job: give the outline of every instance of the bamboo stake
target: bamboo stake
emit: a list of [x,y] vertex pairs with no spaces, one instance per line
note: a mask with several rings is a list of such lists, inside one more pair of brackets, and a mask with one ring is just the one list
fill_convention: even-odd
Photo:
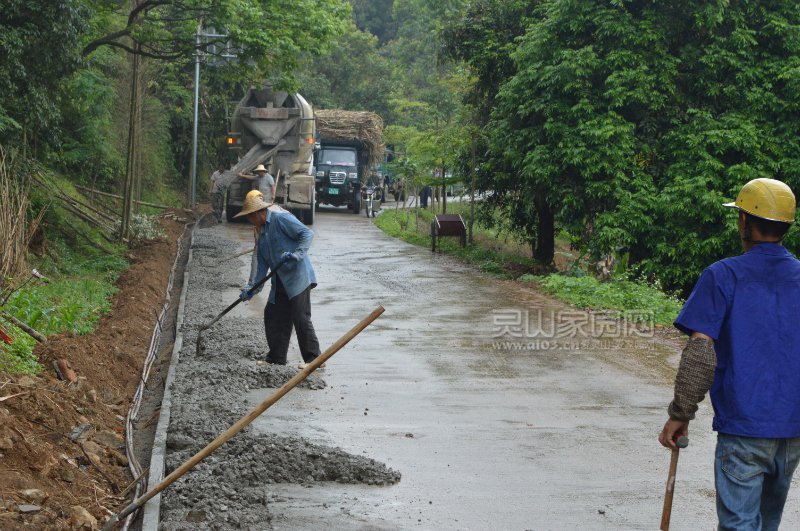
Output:
[[102,529],[104,531],[111,531],[116,523],[136,510],[183,475],[249,424],[318,368],[376,319],[385,311],[381,305],[374,310],[307,366],[244,417],[243,417],[214,440],[175,470],[159,483],[116,515],[112,516]]
[[[50,191],[54,188],[58,191],[58,195],[51,195],[69,204],[76,209],[81,210],[77,207],[83,207],[97,214],[111,222],[117,221],[112,217],[77,199],[70,196],[55,185],[49,183],[45,183],[34,175],[31,176],[32,181],[43,189]],[[92,218],[97,225],[102,225],[101,221]],[[84,213],[83,214],[88,216],[88,214]]]
[[[76,188],[80,190],[85,192],[97,194],[102,196],[109,197],[120,200],[124,198],[119,195],[101,191],[94,189],[88,188],[81,186],[75,185]],[[136,201],[139,205],[161,209],[172,209],[177,207],[156,204],[148,202],[142,201]]]
[[21,329],[37,341],[41,343],[45,343],[47,341],[46,337],[29,326],[5,311],[2,311],[2,317]]

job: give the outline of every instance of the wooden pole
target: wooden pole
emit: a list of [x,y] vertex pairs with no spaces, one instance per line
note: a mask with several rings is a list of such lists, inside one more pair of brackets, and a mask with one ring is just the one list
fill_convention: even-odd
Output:
[[324,363],[383,313],[385,309],[379,306],[366,317],[356,325],[318,357],[249,413],[238,421],[192,457],[185,462],[149,491],[134,501],[119,513],[113,516],[103,527],[102,531],[111,531],[116,523],[140,507],[179,478],[212,453],[254,420]]
[[15,325],[37,341],[44,344],[47,340],[45,336],[38,332],[10,314],[5,311],[2,311],[2,317],[10,322]]
[[669,531],[673,498],[680,447],[685,449],[688,445],[688,436],[682,436],[677,439],[676,443],[677,447],[672,450],[668,477],[666,487],[660,527],[660,531]]
[[[80,190],[99,195],[116,199],[123,199],[123,197],[119,195],[110,193],[75,185],[75,189],[76,188]],[[143,201],[136,201],[139,205],[151,207],[161,209],[171,209],[176,207],[169,206],[156,204]]]

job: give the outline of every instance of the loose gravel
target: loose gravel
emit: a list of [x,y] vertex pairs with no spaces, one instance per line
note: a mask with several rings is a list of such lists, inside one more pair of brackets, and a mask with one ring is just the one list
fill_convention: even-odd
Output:
[[[199,326],[212,320],[228,303],[223,300],[222,291],[243,285],[240,268],[244,263],[239,259],[225,260],[240,251],[235,243],[215,235],[214,228],[202,223],[192,239],[193,258],[187,270],[189,280],[182,331],[184,338],[172,392],[171,418],[167,443],[166,474],[171,472],[251,410],[240,398],[250,390],[280,387],[299,372],[295,367],[260,364],[267,352],[262,322],[244,322],[228,314],[203,334],[200,352],[196,353],[196,339]],[[257,433],[250,425],[163,492],[161,504],[161,530],[228,529],[271,529],[269,504],[276,491],[271,485],[289,483],[311,486],[319,482],[360,483],[371,485],[387,485],[400,481],[400,474],[377,461],[291,436]],[[298,386],[310,390],[324,389],[325,381],[317,375],[312,375]]]

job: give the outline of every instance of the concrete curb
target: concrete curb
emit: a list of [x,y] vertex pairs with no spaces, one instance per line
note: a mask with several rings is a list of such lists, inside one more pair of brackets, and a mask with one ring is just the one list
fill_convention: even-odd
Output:
[[[186,298],[188,291],[189,271],[193,256],[193,243],[195,230],[199,227],[201,220],[198,220],[191,232],[187,261],[185,266],[183,284],[176,320],[176,335],[164,389],[163,397],[153,443],[147,487],[151,489],[163,480],[165,463],[166,447],[171,408],[171,388],[173,384],[183,342],[182,328],[184,319]],[[142,531],[157,531],[160,519],[160,493],[147,501],[143,508]]]

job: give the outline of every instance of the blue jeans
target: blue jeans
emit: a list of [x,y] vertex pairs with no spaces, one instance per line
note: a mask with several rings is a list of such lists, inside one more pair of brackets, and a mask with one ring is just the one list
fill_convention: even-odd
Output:
[[800,438],[783,439],[755,438],[728,435],[719,433],[715,457],[716,503],[720,530],[755,531],[778,530],[794,470],[800,460]]

